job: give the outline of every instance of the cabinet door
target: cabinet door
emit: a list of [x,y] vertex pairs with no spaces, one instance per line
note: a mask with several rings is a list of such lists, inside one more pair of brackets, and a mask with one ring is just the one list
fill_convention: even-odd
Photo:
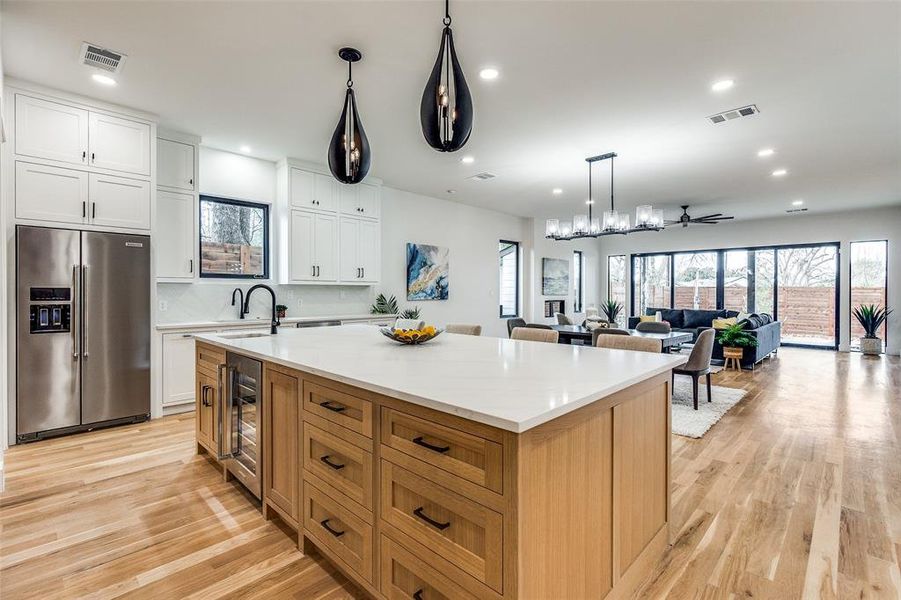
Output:
[[86,172],[21,162],[16,162],[15,194],[16,218],[63,222],[77,224],[84,223],[87,212],[89,174]]
[[216,456],[218,439],[218,382],[203,371],[197,370],[195,380],[195,389],[196,423],[195,428],[197,442]]
[[331,176],[319,174],[314,174],[314,191],[315,209],[327,211],[336,212],[338,201],[337,183]]
[[315,216],[314,243],[314,254],[316,269],[315,281],[337,281],[338,269],[338,221],[337,216],[318,214]]
[[96,225],[135,229],[150,229],[150,182],[104,175],[90,174],[89,194],[90,198],[89,215],[90,223]]
[[309,172],[294,168],[290,168],[290,200],[291,208],[302,209],[316,209],[314,194],[314,174]]
[[359,185],[337,183],[340,212],[344,214],[357,217],[361,216],[360,209],[360,205],[358,201],[358,189]]
[[157,185],[186,190],[194,190],[194,145],[162,139],[157,139]]
[[177,333],[163,335],[163,406],[175,405],[193,401],[195,397],[195,367],[194,363],[195,349],[193,335]]
[[298,378],[268,368],[265,373],[264,416],[268,431],[265,437],[266,443],[263,460],[265,497],[269,502],[277,507],[297,523],[299,516],[299,475],[301,467],[299,460],[299,423],[300,383]]
[[157,277],[193,279],[194,274],[194,234],[195,230],[194,215],[194,195],[159,190],[157,196],[157,230],[155,242],[156,247]]
[[304,211],[292,211],[291,216],[289,278],[293,281],[310,281],[315,280],[314,258],[314,226],[315,214]]
[[358,239],[360,227],[360,220],[354,218],[340,217],[340,224],[339,247],[339,280],[346,282],[355,282],[360,281],[362,274],[362,266],[359,261],[358,244]]
[[145,175],[150,175],[150,125],[117,117],[91,112],[89,133],[90,149],[90,162],[94,167]]
[[15,125],[16,129],[15,150],[18,154],[78,164],[87,164],[89,111],[57,103],[17,94],[15,98]]
[[377,219],[380,215],[380,189],[378,186],[366,184],[358,184],[358,204],[360,208],[360,216],[364,217]]
[[361,220],[359,225],[358,246],[359,260],[362,271],[360,280],[367,282],[378,282],[380,278],[380,223],[371,221]]

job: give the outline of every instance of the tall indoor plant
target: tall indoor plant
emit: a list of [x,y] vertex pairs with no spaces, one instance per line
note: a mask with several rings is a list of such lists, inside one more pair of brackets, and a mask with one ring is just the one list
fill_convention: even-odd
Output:
[[860,347],[863,354],[870,355],[878,355],[882,353],[883,347],[882,339],[877,334],[879,329],[887,319],[892,312],[892,309],[884,308],[873,304],[868,305],[861,305],[853,309],[853,313],[865,332],[865,336],[860,339]]

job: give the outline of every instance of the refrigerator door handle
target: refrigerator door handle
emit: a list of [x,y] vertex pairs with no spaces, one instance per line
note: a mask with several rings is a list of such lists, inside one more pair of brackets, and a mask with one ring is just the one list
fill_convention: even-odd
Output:
[[[78,329],[75,321],[75,317],[72,317],[70,324],[70,328],[72,341],[73,355],[73,360],[77,361],[79,357],[78,334]],[[73,271],[73,291],[71,303],[73,307],[77,306],[76,301],[78,297],[80,289],[79,282],[79,265],[73,264],[72,273]],[[73,310],[73,315],[76,313]]]
[[87,359],[89,355],[88,348],[88,310],[87,295],[84,291],[86,287],[85,283],[87,279],[87,275],[88,265],[82,265],[81,270],[82,271],[81,284],[78,289],[82,293],[80,298],[82,311],[81,318],[82,342],[82,358]]

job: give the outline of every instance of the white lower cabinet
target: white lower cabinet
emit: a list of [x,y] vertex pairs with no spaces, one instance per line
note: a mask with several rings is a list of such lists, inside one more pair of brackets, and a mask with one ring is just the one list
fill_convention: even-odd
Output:
[[169,333],[163,335],[162,349],[163,353],[163,396],[162,403],[164,407],[194,402],[195,393],[194,389],[195,359],[194,355],[195,345],[193,334],[187,333]]
[[291,281],[328,282],[336,282],[338,278],[338,221],[337,216],[296,210],[291,212],[290,236],[289,276]]
[[157,197],[157,227],[155,233],[157,268],[156,274],[157,278],[182,279],[193,279],[195,265],[194,252],[194,233],[195,229],[194,216],[194,195],[158,190]]
[[89,220],[91,224],[111,227],[135,229],[150,229],[150,205],[151,189],[150,182],[141,180],[95,174],[90,174],[89,191],[90,195]]
[[16,162],[15,196],[16,218],[83,224],[86,220],[89,191],[89,176],[87,172],[23,162]]

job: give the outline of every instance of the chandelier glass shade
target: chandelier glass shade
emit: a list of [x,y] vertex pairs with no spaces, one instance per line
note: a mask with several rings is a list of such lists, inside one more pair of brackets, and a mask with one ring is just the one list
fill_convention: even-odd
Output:
[[371,161],[371,150],[357,110],[353,88],[352,71],[352,64],[362,58],[361,52],[353,48],[342,48],[339,52],[339,57],[348,63],[348,76],[346,93],[340,118],[331,139],[328,150],[328,162],[331,173],[339,181],[346,184],[356,184],[363,180],[369,172]]
[[[602,155],[586,158],[589,168],[589,185],[588,214],[578,214],[570,219],[550,219],[546,220],[545,238],[557,240],[568,240],[580,238],[594,238],[607,235],[626,234],[641,231],[661,231],[664,227],[663,209],[654,209],[649,205],[643,205],[636,208],[635,228],[630,226],[630,214],[620,213],[615,209],[613,179],[613,159],[617,157],[617,153],[608,153]],[[603,219],[593,216],[592,179],[592,163],[610,159],[610,209],[603,212]]]

